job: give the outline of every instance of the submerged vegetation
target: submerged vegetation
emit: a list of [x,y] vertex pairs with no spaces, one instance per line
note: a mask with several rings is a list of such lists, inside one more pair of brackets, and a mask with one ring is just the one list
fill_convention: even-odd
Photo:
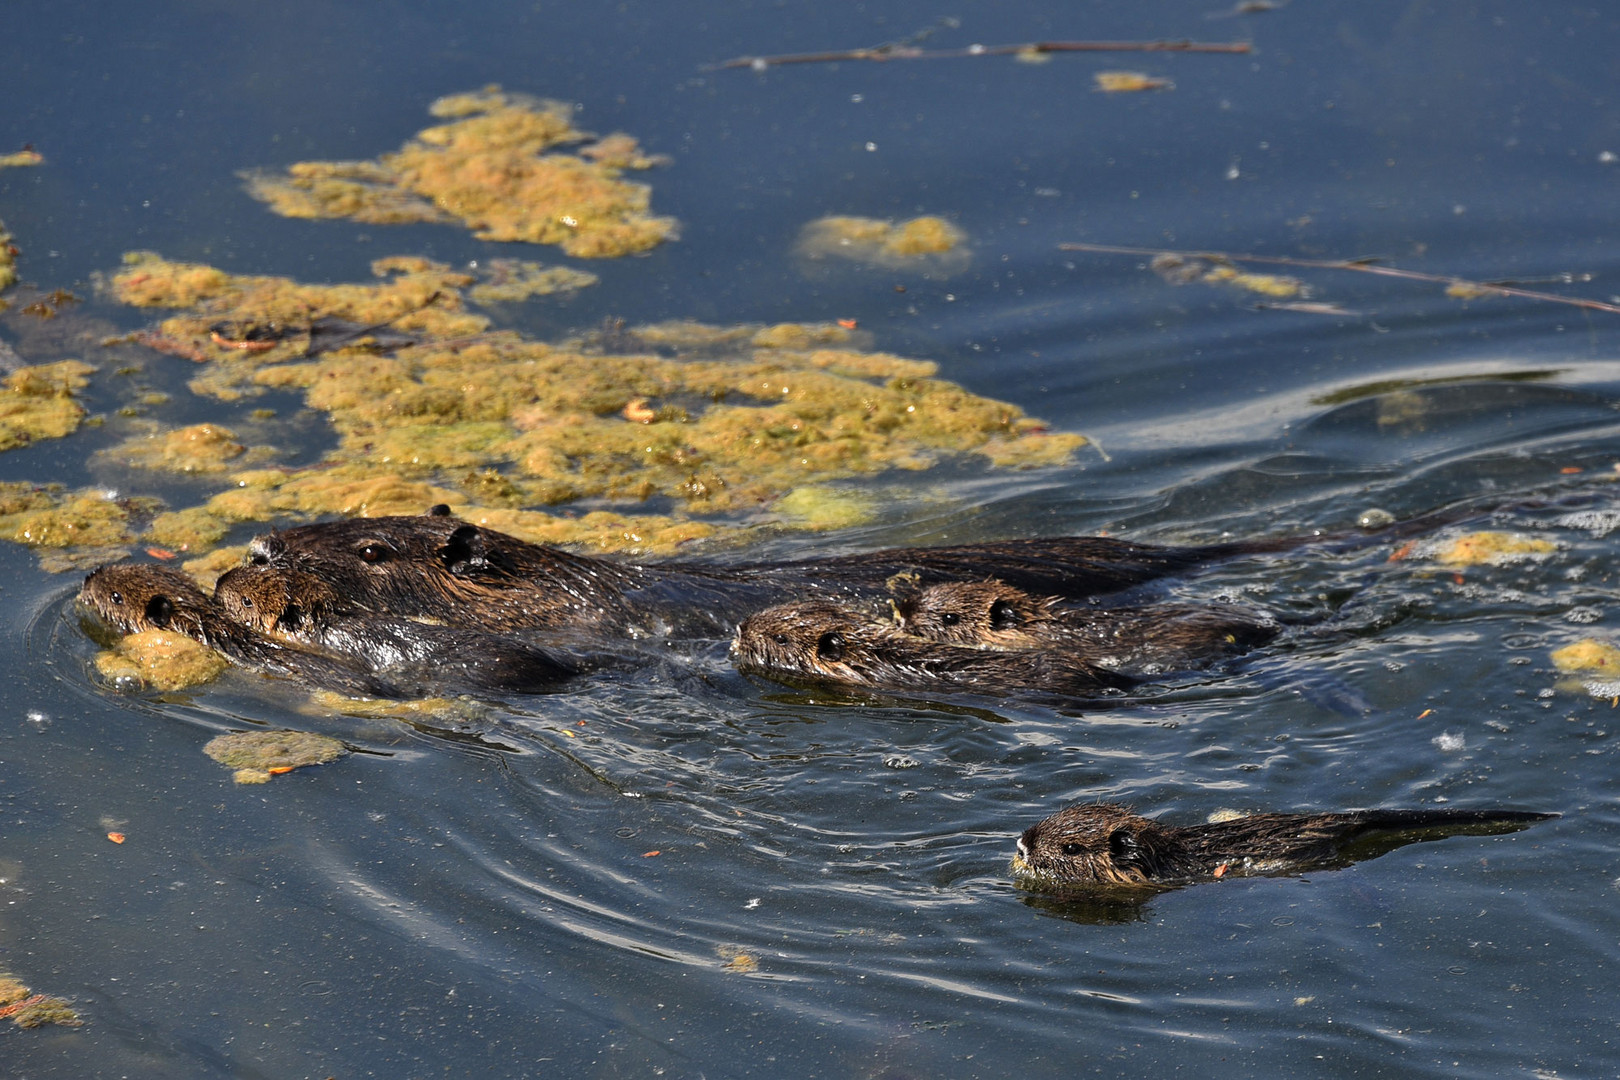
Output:
[[812,260],[838,258],[889,269],[911,266],[940,273],[951,273],[966,267],[970,257],[962,231],[947,220],[936,216],[922,216],[898,223],[880,219],[835,215],[818,219],[803,226],[796,248],[802,257]]

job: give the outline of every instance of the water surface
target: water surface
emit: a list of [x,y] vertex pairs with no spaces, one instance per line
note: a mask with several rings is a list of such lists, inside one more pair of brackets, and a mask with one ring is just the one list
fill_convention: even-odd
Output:
[[[1108,1076],[1193,1068],[1251,1075],[1605,1075],[1617,1070],[1614,709],[1551,671],[1550,649],[1612,628],[1619,316],[1524,300],[1449,298],[1436,286],[1343,272],[1299,271],[1342,316],[1259,309],[1254,293],[1161,281],[1140,257],[1061,251],[1063,241],[1336,258],[1383,256],[1412,269],[1609,299],[1620,293],[1612,208],[1620,175],[1615,14],[1595,4],[1305,4],[1227,18],[1220,2],[967,9],[929,41],[942,46],[1065,38],[1253,40],[1252,56],[1061,56],[1039,66],[987,59],[715,71],[705,65],[737,55],[871,45],[939,25],[942,11],[915,4],[820,5],[481,5],[452,19],[434,5],[175,3],[122,12],[67,2],[10,21],[0,151],[34,142],[49,164],[0,173],[0,217],[17,237],[28,281],[83,293],[129,249],[312,280],[359,280],[378,255],[417,252],[455,264],[515,253],[448,227],[282,221],[242,194],[238,169],[375,155],[419,130],[432,98],[490,83],[579,103],[584,127],[628,131],[675,162],[652,175],[654,208],[683,220],[683,238],[642,258],[590,264],[601,285],[512,316],[539,337],[622,319],[857,320],[888,351],[940,361],[943,376],[1097,440],[1068,467],[1009,475],[953,464],[937,492],[845,534],[777,540],[778,554],[1093,531],[1164,542],[1343,528],[1371,506],[1397,514],[1585,493],[1584,507],[1512,508],[1493,524],[1557,540],[1551,559],[1455,572],[1378,547],[1237,562],[1168,587],[1186,598],[1236,598],[1303,618],[1337,613],[1346,634],[1291,640],[1240,668],[1108,711],[996,700],[818,696],[736,676],[719,657],[416,725],[308,710],[296,687],[237,677],[187,695],[117,695],[92,678],[68,578],[40,572],[32,551],[2,547],[8,701],[0,713],[0,967],[77,1003],[86,1027],[4,1033],[4,1073],[20,1076]],[[1105,798],[1188,823],[1215,811],[1513,805],[1566,815],[1524,833],[1413,845],[1343,871],[1186,888],[1137,907],[1060,903],[1016,890],[1005,869],[1016,833],[1067,802]],[[827,212],[904,217],[943,213],[971,237],[973,263],[956,277],[849,266],[808,274],[790,251],[800,225]],[[261,724],[326,731],[367,752],[260,787],[239,787],[199,749],[212,734]],[[0,459],[4,479],[105,484],[87,460],[122,437],[117,419]],[[188,395],[186,362],[152,356],[145,378],[174,395],[157,419],[235,421],[246,411]],[[1124,66],[1174,79],[1173,91],[1117,97],[1093,92],[1092,72]],[[0,334],[31,362],[64,354],[13,311]],[[94,298],[75,315],[134,330],[145,315]],[[312,421],[294,453],[316,457],[332,436]],[[121,390],[98,378],[89,403],[112,414]]]

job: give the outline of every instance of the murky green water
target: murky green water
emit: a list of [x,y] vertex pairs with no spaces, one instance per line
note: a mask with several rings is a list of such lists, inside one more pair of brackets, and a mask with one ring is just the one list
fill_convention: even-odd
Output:
[[[1296,4],[1246,17],[1188,3],[965,10],[930,45],[1068,38],[1254,40],[1253,56],[1062,56],[1040,66],[988,58],[720,72],[703,65],[737,55],[871,45],[934,25],[943,12],[919,5],[619,7],[488,4],[456,19],[429,5],[50,5],[12,17],[0,43],[0,152],[35,143],[48,165],[0,172],[0,217],[17,237],[26,281],[83,293],[129,249],[314,280],[358,280],[373,257],[411,251],[457,264],[516,252],[441,226],[377,227],[278,220],[239,190],[240,168],[375,155],[420,129],[428,100],[489,83],[579,102],[585,127],[628,131],[675,162],[652,176],[655,209],[683,220],[683,238],[643,258],[591,264],[600,286],[520,310],[514,323],[542,338],[612,318],[741,321],[856,319],[888,351],[940,361],[943,376],[1099,441],[1067,468],[1010,474],[953,465],[935,500],[905,503],[859,531],[776,541],[777,554],[1092,531],[1167,541],[1342,528],[1371,506],[1405,516],[1466,500],[1507,505],[1585,491],[1586,506],[1510,509],[1491,525],[1558,541],[1548,560],[1455,570],[1379,548],[1237,562],[1171,586],[1188,598],[1233,597],[1303,617],[1338,609],[1348,635],[1297,638],[1230,673],[1103,713],[983,699],[828,698],[738,677],[719,655],[421,725],[305,711],[295,687],[236,677],[191,695],[120,696],[97,684],[69,597],[78,579],[41,573],[31,550],[0,547],[8,691],[0,725],[0,967],[77,1005],[86,1027],[0,1032],[6,1076],[1121,1076],[1197,1069],[1213,1075],[1609,1075],[1617,1069],[1616,710],[1551,671],[1550,649],[1613,629],[1620,316],[1525,300],[1447,298],[1440,286],[1346,272],[1296,271],[1343,315],[1264,309],[1235,287],[1166,284],[1137,257],[1058,250],[1063,241],[1345,258],[1384,255],[1405,268],[1610,299],[1620,292],[1613,205],[1620,177],[1615,14],[1595,4]],[[1064,803],[1104,797],[1188,823],[1216,810],[1508,804],[1566,815],[1523,833],[1410,846],[1342,871],[1186,888],[1136,908],[1060,904],[1015,890],[1005,871],[1015,834]],[[972,238],[973,264],[954,278],[836,266],[808,275],[789,252],[800,225],[829,212],[905,217],[944,213]],[[367,752],[247,788],[200,752],[211,735],[259,723],[332,733]],[[128,485],[85,462],[128,431],[114,415],[105,426],[0,456],[0,478]],[[152,354],[141,379],[174,395],[158,420],[240,422],[248,409],[189,396],[190,363]],[[81,353],[34,319],[0,316],[0,337],[32,363]],[[1172,77],[1173,91],[1117,97],[1092,91],[1092,72],[1108,67]],[[71,315],[134,330],[145,316],[95,299]],[[88,403],[111,415],[130,391],[101,376]],[[295,453],[313,459],[332,437],[311,421]]]

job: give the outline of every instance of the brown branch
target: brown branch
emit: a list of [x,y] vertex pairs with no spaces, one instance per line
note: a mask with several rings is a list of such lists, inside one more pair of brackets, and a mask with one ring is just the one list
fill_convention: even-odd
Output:
[[848,50],[735,58],[713,65],[713,69],[751,68],[757,70],[781,65],[851,61],[922,60],[1071,52],[1166,52],[1243,54],[1252,51],[1252,44],[1247,42],[1209,43],[1180,40],[1163,40],[1142,42],[1072,41],[1049,41],[993,46],[974,45],[958,49],[925,49],[910,45],[894,44]]
[[1563,304],[1598,311],[1620,314],[1620,305],[1584,298],[1567,296],[1512,286],[1471,280],[1459,277],[1406,270],[1382,264],[1374,258],[1350,260],[1317,260],[1284,256],[1242,255],[1211,251],[1187,251],[1069,242],[1058,245],[1063,250],[1119,254],[1197,258],[1232,263],[1256,263],[1307,268],[1354,271],[1440,284],[1464,290],[1476,290],[1483,293],[1524,298]]

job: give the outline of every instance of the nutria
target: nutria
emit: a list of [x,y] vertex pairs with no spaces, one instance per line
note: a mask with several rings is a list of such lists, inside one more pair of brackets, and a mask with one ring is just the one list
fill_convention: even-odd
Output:
[[893,623],[867,618],[849,608],[821,601],[776,605],[741,621],[730,649],[738,669],[785,681],[807,681],[886,690],[939,690],[997,695],[1030,691],[1088,698],[1132,686],[1131,679],[1057,650],[992,652],[924,640],[901,632]]
[[150,564],[122,564],[99,567],[86,578],[77,599],[114,629],[126,634],[162,629],[186,636],[218,651],[232,661],[244,667],[297,677],[316,686],[361,696],[387,696],[379,682],[346,661],[277,643],[229,619],[189,576],[177,570]]
[[[243,588],[246,579],[272,568],[298,575],[297,592],[319,596],[324,605],[341,598],[327,618],[366,613],[428,619],[500,632],[567,627],[606,634],[721,636],[751,611],[810,593],[832,598],[866,599],[943,582],[996,579],[1034,594],[1077,599],[1114,592],[1225,558],[1289,550],[1309,543],[1368,542],[1368,535],[1293,537],[1186,547],[1162,547],[1102,537],[1068,537],[1003,541],[932,548],[906,548],[792,561],[730,564],[683,560],[648,564],[583,556],[535,544],[459,520],[442,504],[424,515],[350,519],[311,524],[262,535],[251,541],[247,564],[225,575],[217,588],[223,599]],[[282,629],[304,640],[321,620],[300,609],[307,630]]]
[[1182,827],[1160,824],[1113,803],[1070,806],[1027,829],[1019,839],[1012,869],[1026,883],[1045,888],[1116,886],[1141,889],[1174,886],[1232,876],[1291,874],[1313,868],[1349,864],[1355,857],[1346,847],[1384,833],[1386,846],[1365,854],[1377,854],[1410,843],[1461,833],[1510,832],[1559,814],[1495,809],[1404,809],[1311,814],[1265,813],[1214,823]]
[[119,631],[129,633],[153,629],[167,629],[206,644],[240,665],[295,677],[317,687],[367,697],[416,697],[437,691],[466,689],[529,692],[548,690],[575,673],[574,667],[527,643],[503,636],[428,626],[386,616],[345,620],[317,649],[276,640],[253,625],[232,619],[223,604],[205,594],[188,576],[176,570],[149,564],[123,564],[99,568],[88,577],[80,593],[81,601]]
[[1277,622],[1262,613],[1233,608],[1163,605],[1148,607],[1100,608],[1067,604],[1059,597],[1037,597],[998,580],[973,582],[951,582],[930,586],[899,598],[894,605],[895,618],[905,632],[930,640],[976,648],[1001,650],[1056,649],[1074,652],[1102,666],[1138,674],[1155,674],[1201,666],[1271,641],[1282,629]]

